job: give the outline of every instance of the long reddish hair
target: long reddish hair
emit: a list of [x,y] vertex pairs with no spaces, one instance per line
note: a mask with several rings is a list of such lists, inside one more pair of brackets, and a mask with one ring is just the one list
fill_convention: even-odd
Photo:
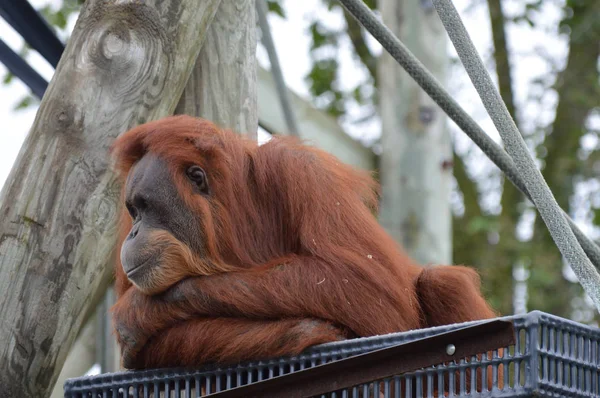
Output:
[[[395,283],[380,287],[385,290],[392,286],[406,296],[405,305],[418,302],[413,286],[420,269],[401,249],[379,224],[374,215],[377,209],[379,186],[369,172],[355,169],[322,150],[303,144],[293,137],[275,137],[263,145],[216,126],[209,121],[182,115],[165,118],[136,127],[117,139],[113,147],[118,172],[124,180],[134,164],[147,153],[152,153],[167,161],[179,192],[187,205],[201,215],[207,240],[207,252],[217,272],[234,267],[254,267],[292,255],[307,255],[317,257],[332,265],[342,263],[358,265],[353,268],[360,278],[366,280],[378,280],[387,274]],[[213,194],[209,200],[196,196],[184,181],[184,169],[195,163],[205,169]],[[420,323],[414,308],[397,309],[405,313],[407,326],[417,327]],[[125,282],[118,291],[123,292],[129,285]],[[116,273],[122,272],[119,261]]]

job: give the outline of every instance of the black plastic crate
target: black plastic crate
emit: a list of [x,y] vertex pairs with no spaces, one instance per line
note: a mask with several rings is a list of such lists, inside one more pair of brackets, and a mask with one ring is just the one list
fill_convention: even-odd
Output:
[[[558,397],[600,397],[600,330],[534,310],[526,315],[498,318],[513,324],[515,344],[505,347],[501,357],[496,350],[492,356],[472,356],[469,361],[461,360],[431,366],[380,380],[374,381],[324,395],[332,397],[378,397],[373,391],[381,391],[380,396],[390,397],[402,396],[433,397],[433,390],[450,391],[450,396],[493,397],[526,397],[535,396]],[[481,323],[481,322],[466,323],[325,344],[311,348],[300,356],[255,362],[229,367],[206,367],[198,370],[180,369],[168,369],[115,373],[67,380],[64,386],[65,398],[102,397],[202,397],[261,381],[392,346],[437,336]],[[483,390],[472,382],[469,391],[465,391],[465,380],[468,374],[473,375],[478,368],[486,381],[489,370],[493,372],[494,385],[489,391],[487,383],[483,383]],[[504,369],[504,385],[499,388],[496,375],[500,364]]]

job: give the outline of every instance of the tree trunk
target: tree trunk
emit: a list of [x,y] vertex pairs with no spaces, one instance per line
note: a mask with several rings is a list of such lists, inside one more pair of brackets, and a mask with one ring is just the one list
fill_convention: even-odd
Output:
[[256,139],[258,124],[257,95],[256,34],[256,15],[254,1],[250,0],[222,1],[208,32],[207,37],[180,101],[174,113],[201,117],[212,121],[221,127],[230,129],[236,132],[246,134]]
[[137,124],[169,115],[175,109],[220,1],[167,0],[158,2],[88,0],[85,4],[53,79],[43,99],[30,132],[0,196],[0,289],[2,296],[0,307],[0,384],[2,397],[48,397],[90,305],[103,293],[111,278],[116,230],[118,185],[109,167],[108,148],[116,136]]
[[[404,247],[414,259],[422,263],[451,263],[451,219],[450,202],[452,162],[451,144],[444,113],[385,51],[378,64],[380,107],[382,126],[382,144],[381,167],[382,201],[380,216],[381,223]],[[431,71],[441,82],[445,80],[447,61],[445,31],[432,5],[426,2],[389,0],[379,0],[379,8],[384,22]]]

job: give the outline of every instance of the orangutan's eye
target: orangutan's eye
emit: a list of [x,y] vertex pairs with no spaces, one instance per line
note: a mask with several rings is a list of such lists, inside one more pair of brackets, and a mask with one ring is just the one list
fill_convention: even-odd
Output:
[[134,223],[137,222],[139,214],[136,208],[128,202],[126,202],[126,208],[131,218]]
[[196,186],[200,191],[200,192],[204,194],[208,194],[209,190],[207,178],[205,171],[201,167],[194,165],[189,167],[186,171],[187,176]]

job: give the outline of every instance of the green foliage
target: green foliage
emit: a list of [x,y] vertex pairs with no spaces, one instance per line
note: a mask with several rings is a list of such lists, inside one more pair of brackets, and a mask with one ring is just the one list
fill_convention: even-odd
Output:
[[336,88],[339,70],[338,53],[338,42],[340,33],[328,30],[320,21],[313,21],[309,27],[309,32],[311,40],[310,49],[313,60],[313,66],[305,78],[311,94],[320,108],[325,110],[330,114],[337,117],[345,114],[345,93]]
[[[362,106],[372,106],[377,102],[375,57],[371,53],[366,43],[364,30],[343,8],[337,0],[323,0],[327,10],[331,12],[342,12],[347,25],[346,29],[339,31],[332,30],[321,23],[320,18],[313,20],[309,27],[310,41],[310,55],[313,61],[313,66],[305,78],[316,106],[324,110],[331,115],[335,117],[347,116],[347,110],[349,102],[354,102]],[[363,65],[368,72],[369,78],[352,89],[342,89],[339,79],[339,49],[341,41],[349,39],[352,44],[358,63]],[[377,4],[375,0],[368,0],[364,2],[371,8],[375,8]],[[376,116],[373,112],[364,119],[369,119]]]
[[3,78],[3,84],[8,85],[6,84],[10,84],[13,80],[14,76],[11,72],[7,72]]
[[472,235],[484,232],[486,233],[498,231],[498,218],[491,216],[476,216],[468,221],[466,230],[468,234]]
[[46,6],[38,10],[50,25],[56,27],[60,29],[65,29],[67,24],[68,12],[67,10],[60,9],[56,11],[53,11],[50,6]]
[[526,3],[524,9],[524,13],[515,15],[514,17],[505,19],[508,21],[515,23],[526,22],[529,26],[533,27],[535,26],[534,19],[534,15],[539,12],[544,2],[543,0],[534,0]]
[[364,2],[370,9],[375,10],[377,7],[377,0],[364,0]]
[[592,219],[593,224],[598,225],[600,225],[600,208],[597,208],[593,209],[593,221]]
[[269,12],[272,12],[283,18],[287,18],[284,10],[281,5],[279,0],[268,0],[267,3]]
[[328,31],[324,25],[318,21],[314,21],[309,28],[309,32],[311,36],[311,43],[310,50],[313,51],[326,46],[331,46],[335,49],[337,47],[339,34],[338,32]]
[[570,33],[572,37],[571,40],[576,43],[592,31],[596,39],[600,42],[600,19],[596,13],[590,11],[593,7],[597,7],[597,4],[592,5],[589,0],[567,0],[565,7],[565,17],[560,24],[561,31],[565,33]]
[[22,110],[27,108],[36,102],[35,98],[30,95],[28,95],[24,97],[15,105],[14,109],[15,111]]

